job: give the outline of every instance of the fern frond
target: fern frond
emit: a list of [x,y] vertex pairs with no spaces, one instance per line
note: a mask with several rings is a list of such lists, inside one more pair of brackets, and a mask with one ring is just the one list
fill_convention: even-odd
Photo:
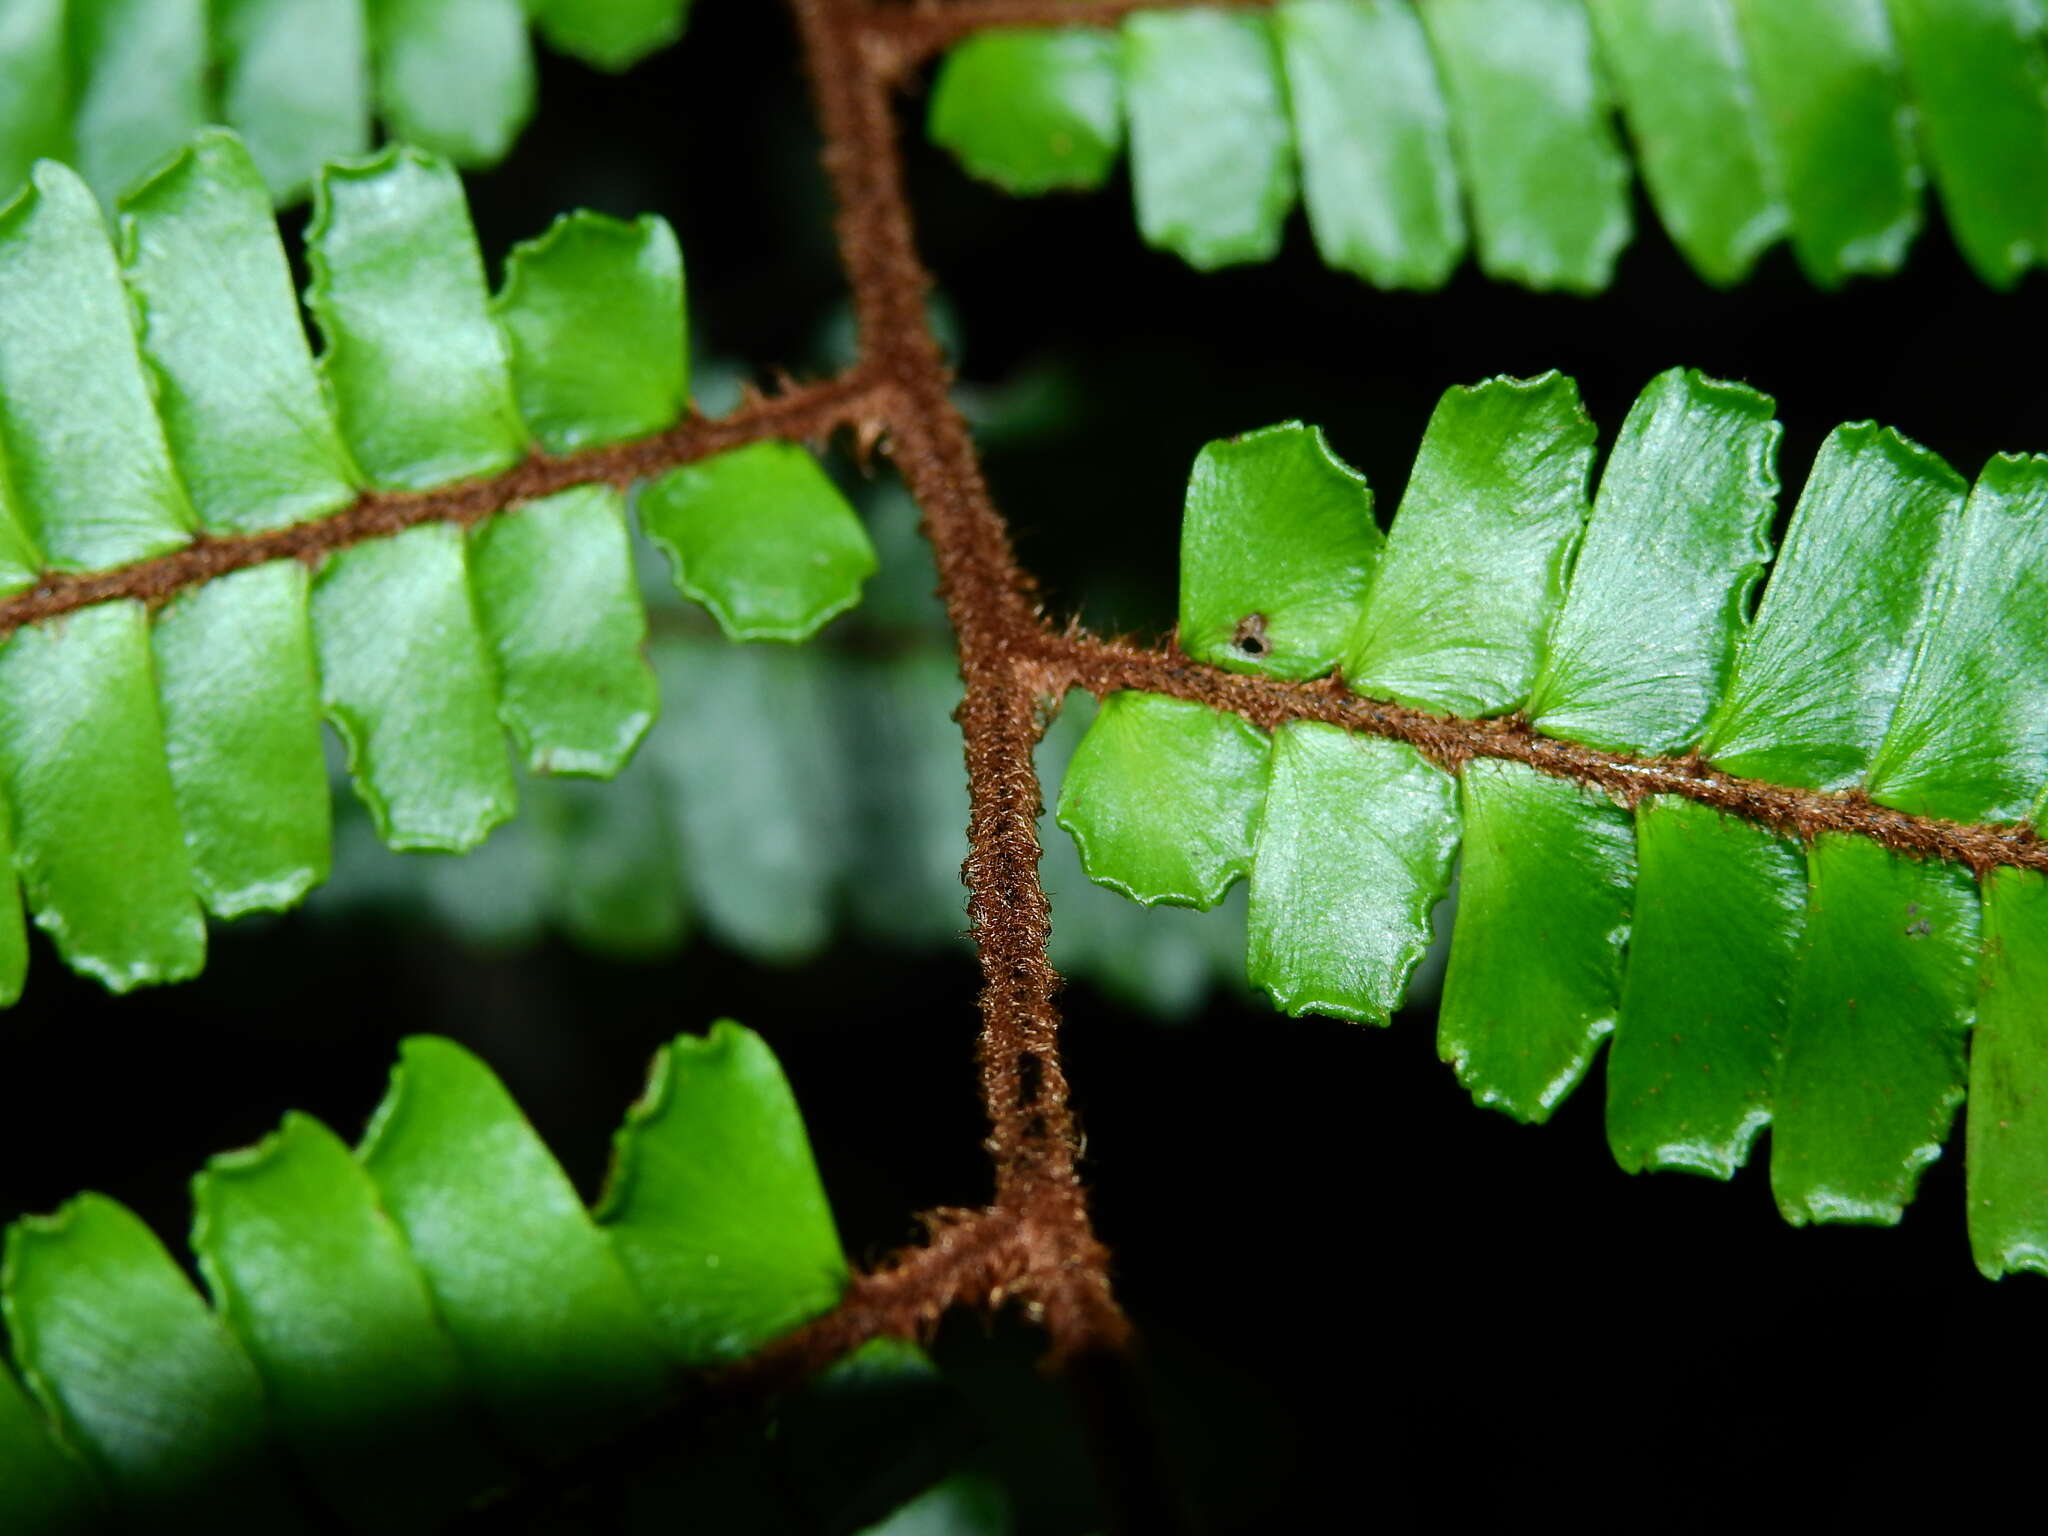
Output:
[[[258,1146],[216,1158],[194,1181],[193,1251],[213,1302],[209,1308],[156,1237],[121,1204],[94,1194],[9,1229],[0,1284],[16,1376],[0,1367],[0,1524],[19,1532],[80,1529],[96,1509],[143,1529],[177,1528],[200,1513],[239,1529],[434,1529],[473,1501],[634,1425],[670,1402],[686,1375],[739,1359],[835,1304],[848,1273],[791,1091],[764,1041],[733,1023],[665,1047],[617,1139],[610,1184],[594,1217],[491,1071],[453,1042],[422,1036],[406,1043],[386,1097],[354,1153],[322,1123],[295,1113]],[[916,1352],[887,1344],[850,1369],[927,1375]]]
[[[2048,1039],[2036,979],[2044,877],[2031,831],[2048,780],[2047,459],[1994,458],[1972,487],[1928,450],[1866,422],[1833,432],[1811,470],[1752,618],[1748,594],[1769,555],[1778,432],[1767,397],[1677,370],[1648,386],[1621,430],[1589,506],[1594,435],[1568,379],[1498,380],[1443,397],[1383,548],[1362,485],[1348,490],[1350,532],[1333,532],[1331,506],[1289,491],[1307,475],[1335,484],[1321,437],[1293,425],[1205,449],[1189,485],[1180,630],[1190,654],[1233,671],[1299,678],[1295,656],[1327,652],[1333,603],[1351,606],[1340,671],[1346,690],[1407,707],[1401,738],[1350,733],[1310,706],[1266,735],[1184,701],[1121,693],[1107,700],[1062,792],[1059,811],[1093,878],[1143,900],[1207,906],[1241,873],[1250,879],[1249,972],[1283,1009],[1384,1023],[1399,1006],[1459,854],[1458,910],[1439,1016],[1439,1049],[1477,1099],[1530,1122],[1547,1118],[1611,1037],[1607,1125],[1621,1165],[1731,1174],[1768,1123],[1773,1191],[1787,1220],[1896,1222],[1973,1081],[1969,1227],[1984,1270],[2048,1269]],[[1801,815],[1764,817],[1765,797],[1805,794]],[[1219,495],[1216,463],[1255,466]],[[1305,560],[1322,547],[1334,552],[1319,590]],[[1298,686],[1304,707],[1333,698],[1326,685]],[[1564,746],[1608,753],[1597,774]],[[1262,558],[1275,574],[1264,591],[1246,565]]]
[[1382,287],[1437,288],[1462,259],[1468,238],[1461,186],[1484,271],[1536,289],[1602,290],[1631,232],[1628,161],[1612,121],[1618,108],[1653,203],[1673,240],[1703,278],[1720,287],[1740,282],[1767,248],[1788,235],[1800,265],[1819,287],[1898,270],[1922,222],[1921,193],[1930,167],[1958,242],[1984,282],[2006,289],[2048,250],[2048,73],[2036,9],[1992,0],[1281,0],[1266,14],[1193,8],[1138,12],[1121,21],[1121,49],[1100,31],[991,31],[965,40],[945,60],[932,93],[929,132],[974,174],[1020,194],[1103,184],[1128,126],[1138,223],[1146,240],[1206,269],[1273,256],[1298,187],[1323,261]]
[[71,162],[108,207],[208,123],[230,126],[244,138],[273,198],[285,205],[306,197],[323,163],[368,152],[374,114],[398,136],[472,168],[494,164],[507,153],[533,108],[532,26],[555,48],[606,70],[621,70],[680,36],[690,0],[509,0],[124,0],[12,0],[0,29],[0,197],[12,196],[39,157]]
[[[681,259],[666,223],[575,214],[510,256],[504,288],[491,298],[457,176],[446,163],[405,147],[324,174],[309,235],[310,308],[327,346],[313,359],[259,176],[234,136],[212,129],[123,203],[119,262],[85,185],[53,161],[0,217],[0,634],[0,810],[33,914],[70,964],[117,989],[193,975],[204,961],[202,907],[220,917],[290,905],[327,876],[329,816],[318,722],[323,713],[344,739],[358,790],[393,846],[463,850],[514,814],[516,794],[504,729],[532,772],[613,775],[633,752],[657,705],[621,492],[609,484],[572,485],[496,516],[353,527],[323,543],[323,521],[387,492],[430,492],[456,479],[522,472],[534,447],[578,451],[666,430],[687,414]],[[687,554],[677,576],[737,632],[798,640],[856,599],[874,556],[853,511],[802,449],[770,443],[672,471],[648,490],[659,531]],[[9,875],[0,902],[0,999],[18,995],[24,970],[18,901]],[[81,598],[39,610],[46,593]]]
[[[595,955],[641,960],[670,955],[698,934],[764,965],[808,961],[846,938],[899,950],[968,952],[962,867],[968,853],[966,771],[953,715],[962,686],[917,509],[897,486],[886,486],[862,508],[883,559],[856,615],[811,646],[788,651],[720,643],[662,584],[645,583],[662,708],[640,751],[612,783],[523,776],[520,819],[462,858],[387,852],[354,799],[336,791],[335,874],[307,903],[308,914],[427,921],[459,940],[488,949],[533,944],[552,931]],[[1040,877],[1055,914],[1050,954],[1062,972],[1161,1017],[1182,1018],[1223,989],[1242,991],[1243,901],[1213,920],[1168,906],[1135,907],[1089,882],[1066,839],[1046,827]],[[1053,721],[1037,751],[1037,773],[1051,802],[1093,710],[1077,697]]]

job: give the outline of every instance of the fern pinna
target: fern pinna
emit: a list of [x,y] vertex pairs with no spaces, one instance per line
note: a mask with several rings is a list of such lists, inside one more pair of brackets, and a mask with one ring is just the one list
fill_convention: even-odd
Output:
[[[681,258],[665,223],[575,215],[512,254],[504,287],[490,297],[458,181],[445,164],[404,147],[324,174],[309,235],[310,307],[328,345],[315,365],[260,178],[235,137],[215,129],[123,201],[119,263],[84,185],[50,161],[0,219],[0,444],[0,787],[29,909],[68,962],[116,989],[190,976],[204,963],[203,909],[221,917],[292,905],[327,874],[330,835],[320,716],[344,738],[357,788],[391,846],[458,851],[476,845],[516,807],[507,728],[532,772],[612,776],[632,754],[657,706],[620,487],[679,459],[640,493],[641,525],[673,557],[678,583],[739,638],[799,638],[854,601],[875,557],[859,519],[804,449],[785,442],[652,439],[665,428],[687,436]],[[27,956],[13,876],[0,879],[0,1000],[19,995]],[[490,475],[476,495],[438,488]]]
[[473,168],[502,159],[534,109],[535,67],[529,31],[537,28],[552,47],[603,69],[622,70],[681,34],[689,0],[11,0],[0,33],[0,200],[11,196],[41,156],[73,163],[104,201],[111,203],[206,124],[225,124],[242,135],[270,193],[281,204],[304,199],[325,162],[368,152],[374,114],[397,136]]
[[1460,851],[1457,914],[1439,1014],[1440,1051],[1479,1102],[1540,1122],[1577,1083],[1609,1036],[1608,1135],[1621,1165],[1731,1175],[1769,1124],[1772,1186],[1788,1221],[1896,1221],[1970,1084],[1969,1225],[1982,1269],[2048,1271],[2048,1043],[2038,990],[2048,954],[2048,863],[2031,829],[2048,779],[2048,705],[2040,595],[2048,570],[2048,460],[1996,457],[1972,487],[1925,448],[1869,423],[1838,428],[1818,453],[1752,616],[1778,491],[1771,401],[1751,389],[1674,370],[1647,387],[1620,431],[1588,508],[1595,431],[1562,376],[1452,389],[1433,415],[1398,514],[1383,538],[1366,484],[1299,423],[1208,445],[1189,481],[1178,638],[1190,657],[1236,672],[1315,679],[1386,704],[1356,712],[1334,691],[1269,732],[1195,698],[1113,693],[1077,754],[1059,806],[1091,876],[1142,901],[1212,906],[1238,877],[1250,881],[1248,971],[1283,1010],[1386,1023],[1425,948]]
[[1139,10],[1122,21],[1121,37],[1098,28],[990,30],[968,38],[947,58],[931,97],[929,131],[975,174],[1018,193],[1101,186],[1128,138],[1137,221],[1145,239],[1204,269],[1273,257],[1298,195],[1324,262],[1382,287],[1440,287],[1474,244],[1487,274],[1538,289],[1603,290],[1631,233],[1630,164],[1614,119],[1618,108],[1657,215],[1697,273],[1718,286],[1741,281],[1767,249],[1788,237],[1800,265],[1819,286],[1899,269],[1922,223],[1922,188],[1931,173],[1957,241],[1985,282],[2007,288],[2048,252],[2048,65],[2036,6],[1990,0],[1282,0],[1268,8]]
[[[0,1371],[0,1525],[23,1534],[93,1529],[432,1530],[544,1468],[674,1411],[691,1375],[737,1362],[833,1307],[849,1276],[789,1088],[763,1041],[724,1022],[665,1048],[616,1139],[610,1182],[592,1214],[496,1078],[462,1047],[428,1036],[406,1042],[388,1092],[354,1152],[320,1121],[294,1114],[258,1146],[216,1158],[193,1180],[193,1250],[213,1303],[209,1308],[158,1239],[119,1203],[92,1194],[8,1230],[0,1289],[20,1382]],[[719,1432],[690,1446],[642,1499],[674,1499],[735,1529],[787,1528],[801,1510],[835,1522],[883,1513],[928,1474],[900,1457],[906,1431],[937,1409],[930,1367],[914,1348],[883,1339],[842,1360],[782,1412],[781,1442]]]

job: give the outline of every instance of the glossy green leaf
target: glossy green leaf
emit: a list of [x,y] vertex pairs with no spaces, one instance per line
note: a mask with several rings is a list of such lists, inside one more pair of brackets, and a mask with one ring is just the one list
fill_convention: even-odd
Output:
[[153,629],[153,652],[171,781],[191,863],[193,883],[209,909],[221,917],[292,906],[328,875],[331,809],[319,729],[320,713],[308,616],[308,572],[299,562],[281,560],[194,586],[163,609]]
[[370,1179],[339,1139],[320,1122],[293,1113],[257,1147],[214,1158],[194,1181],[194,1249],[221,1317],[256,1364],[280,1435],[311,1474],[323,1498],[348,1515],[352,1529],[436,1530],[480,1488],[511,1480],[511,1470],[474,1427],[459,1363],[423,1279],[395,1225],[379,1206]]
[[1281,50],[1301,169],[1303,199],[1319,253],[1330,267],[1351,271],[1380,287],[1430,289],[1440,287],[1466,252],[1466,232],[1449,135],[1448,111],[1423,31],[1409,0],[1286,0],[1275,12],[1273,25]]
[[28,960],[28,948],[21,893],[16,868],[12,827],[13,815],[4,795],[0,793],[0,1007],[10,1006],[20,998],[25,983]]
[[1920,1170],[1936,1158],[1964,1092],[1964,1039],[1975,1003],[1979,916],[1975,883],[1959,866],[1906,859],[1869,840],[1823,833],[1809,852],[1811,893],[1805,944],[1794,978],[1772,1133],[1771,1182],[1785,1220],[1895,1223],[1912,1196]]
[[1447,888],[1459,827],[1453,779],[1402,743],[1355,735],[1316,722],[1292,722],[1274,733],[1267,797],[1258,827],[1250,882],[1248,974],[1288,1014],[1320,1013],[1362,1022],[1385,1023],[1400,1004],[1408,978],[1429,944],[1431,912]]
[[467,850],[514,813],[515,791],[495,709],[496,688],[491,657],[473,612],[462,531],[450,524],[433,524],[353,546],[330,557],[315,579],[311,608],[323,703],[347,746],[351,774],[384,839],[395,848]]
[[120,993],[140,985],[190,978],[204,965],[205,935],[165,757],[165,741],[152,679],[149,633],[141,604],[123,601],[87,608],[48,625],[19,629],[0,649],[0,776],[14,819],[15,857],[37,924],[50,935],[67,964]]
[[83,1195],[52,1216],[19,1220],[7,1232],[4,1283],[7,1325],[15,1357],[32,1390],[66,1437],[108,1479],[119,1503],[152,1529],[193,1528],[278,1532],[304,1529],[288,1501],[266,1436],[262,1388],[248,1358],[211,1313],[154,1235],[126,1208],[99,1195]]
[[1624,1170],[1679,1169],[1727,1179],[1745,1162],[1757,1134],[1771,1121],[1772,1095],[1807,904],[1806,861],[1794,843],[1696,802],[1676,797],[1651,797],[1637,807],[1637,873],[1627,967],[1607,1064],[1607,1131],[1616,1160]]
[[38,158],[67,158],[71,148],[72,69],[65,29],[66,0],[12,0],[0,13],[0,204],[12,197]]
[[861,585],[877,569],[874,548],[851,505],[807,450],[793,443],[761,442],[674,469],[640,490],[636,504],[643,532],[672,560],[678,590],[710,610],[732,640],[803,640],[859,600]]
[[1737,652],[1729,688],[1707,728],[1702,752],[1729,773],[1811,788],[1838,789],[1861,778],[1876,751],[1911,665],[1945,525],[1963,505],[1965,487],[1958,476],[1934,454],[1891,431],[1863,423],[1836,428],[1815,460],[1750,630]]
[[1363,477],[1333,454],[1319,429],[1288,423],[1205,445],[1195,461],[1187,491],[1182,532],[1179,643],[1194,658],[1233,670],[1298,679],[1324,674],[1335,664],[1356,623],[1386,541],[1374,520],[1372,494]]
[[1591,791],[1516,763],[1482,759],[1466,764],[1459,776],[1464,833],[1458,907],[1439,1013],[1438,1052],[1478,1101],[1526,1122],[1541,1123],[1583,1077],[1602,1039],[1613,1029],[1619,1004],[1635,864],[1634,831],[1628,813]]
[[77,162],[86,180],[107,205],[170,154],[212,116],[208,80],[207,0],[68,0],[68,23],[76,96],[74,127]]
[[56,1434],[9,1368],[0,1363],[0,1508],[8,1512],[10,1531],[19,1536],[68,1536],[95,1529],[102,1494],[95,1476],[57,1440]]
[[652,651],[665,706],[644,747],[669,790],[671,825],[690,902],[714,934],[756,956],[788,962],[818,951],[831,937],[835,893],[848,850],[843,773],[831,743],[819,728],[829,717],[831,697],[827,679],[806,653],[776,648],[725,648],[721,643],[669,638],[657,641]]
[[1795,253],[1811,280],[1823,288],[1838,287],[1849,275],[1895,271],[1919,228],[1922,174],[1884,0],[1734,0],[1772,157],[1781,168]]
[[2048,880],[2037,872],[2002,867],[1986,879],[1983,892],[1984,945],[1976,1022],[1970,1050],[1967,1138],[1968,1219],[1971,1242],[1979,1268],[1992,1279],[2014,1270],[2048,1274],[2048,1015],[2040,1001],[2048,992]]
[[[1247,949],[1244,888],[1239,886],[1211,913],[1169,905],[1140,906],[1088,880],[1073,837],[1061,835],[1049,817],[1041,814],[1039,831],[1042,853],[1039,878],[1053,914],[1047,957],[1061,975],[1089,980],[1109,997],[1163,1019],[1181,1019],[1193,1013],[1219,986],[1241,989]],[[1083,691],[1072,691],[1042,737],[1033,756],[1046,802],[1058,804],[1074,757],[1099,711],[1094,698]],[[955,896],[950,933],[965,933],[963,902]],[[966,841],[960,837],[952,875],[957,890]],[[965,797],[957,827],[965,827]]]
[[128,299],[97,207],[82,181],[59,164],[39,164],[31,188],[0,215],[0,458],[9,486],[1,493],[27,542],[0,532],[0,591],[24,585],[20,564],[38,548],[49,567],[69,571],[97,570],[163,554],[188,542],[191,514],[166,447],[134,336]]
[[222,119],[244,137],[271,195],[280,203],[295,202],[307,195],[323,163],[364,153],[370,146],[368,31],[362,0],[212,0],[215,35],[220,57]]
[[1733,643],[1746,615],[1748,595],[1770,554],[1769,535],[1778,484],[1775,462],[1779,433],[1770,398],[1745,387],[1676,368],[1654,379],[1635,403],[1610,452],[1570,582],[1527,708],[1539,731],[1609,749],[1669,754],[1693,744],[1726,683]]
[[492,307],[510,345],[514,385],[525,422],[544,449],[557,453],[652,433],[679,421],[688,410],[682,256],[668,222],[650,214],[630,224],[588,211],[562,216],[538,239],[515,246],[507,259],[505,282]]
[[505,1428],[525,1446],[552,1456],[630,1424],[660,1400],[665,1379],[655,1329],[613,1251],[589,1217],[569,1181],[496,1078],[474,1056],[448,1040],[417,1036],[404,1042],[391,1087],[364,1137],[362,1160],[416,1259],[481,1397]]
[[1948,221],[1964,254],[1987,284],[2006,289],[2048,252],[2048,211],[2041,206],[2040,188],[2048,183],[2048,72],[2042,52],[2043,13],[2038,0],[1890,0],[1889,13],[1915,104],[1918,129],[1932,165]]
[[1428,0],[1418,8],[1434,49],[1450,108],[1453,141],[1469,190],[1481,266],[1491,275],[1543,289],[1593,292],[1607,286],[1617,254],[1630,237],[1629,168],[1612,125],[1583,0]]
[[1092,27],[1057,30],[991,30],[974,33],[946,55],[934,83],[928,122],[929,137],[954,153],[969,172],[1016,194],[1100,187],[1108,178],[1121,151],[1123,138],[1121,51],[1116,35]]
[[126,276],[139,305],[141,346],[154,371],[156,407],[170,448],[203,529],[216,534],[250,533],[319,517],[352,501],[358,479],[319,384],[264,184],[248,153],[234,136],[216,129],[200,136],[164,170],[123,200],[121,225]]
[[1790,218],[1767,147],[1731,0],[1588,0],[1607,70],[1621,102],[1646,184],[1663,225],[1698,273],[1715,286],[1731,286],[1747,276],[1761,253],[1786,233]]
[[1544,632],[1562,596],[1570,557],[1584,522],[1595,435],[1571,380],[1552,372],[1533,380],[1499,379],[1446,391],[1431,418],[1357,630],[1343,662],[1343,675],[1355,690],[1467,716],[1499,713],[1523,703],[1536,676]]
[[1235,882],[1249,872],[1254,830],[1264,796],[1270,737],[1237,716],[1195,702],[1120,691],[1105,698],[1066,771],[1060,790],[1058,823],[1073,835],[1089,878],[1147,906],[1157,902],[1207,909],[1216,905]]
[[849,1275],[794,1097],[773,1054],[757,1034],[722,1020],[705,1037],[682,1035],[656,1055],[647,1088],[616,1138],[612,1176],[597,1216],[652,1313],[665,1348],[679,1364],[696,1367],[736,1360],[836,1303]]
[[470,566],[477,616],[496,658],[500,714],[535,772],[610,775],[618,771],[645,733],[659,706],[655,680],[643,654],[647,624],[635,585],[622,494],[607,485],[576,487],[480,523],[472,536]]
[[1139,227],[1148,244],[1172,251],[1201,270],[1268,259],[1278,251],[1285,221],[1296,198],[1294,153],[1282,78],[1268,19],[1245,12],[1187,9],[1137,12],[1123,22],[1125,86],[1131,148],[1131,173]]
[[526,452],[526,432],[515,403],[505,342],[489,311],[483,268],[458,177],[449,165],[414,150],[393,146],[369,161],[326,169],[320,180],[306,247],[313,278],[306,299],[327,345],[320,365],[357,461],[378,485],[413,490],[503,469]]
[[533,109],[534,88],[532,51],[520,0],[367,0],[379,110],[397,136],[466,166],[484,166],[503,158]]
[[681,37],[691,0],[569,0],[529,0],[527,5],[549,46],[606,70],[622,71]]
[[1911,813],[1967,822],[2021,820],[2048,773],[2048,679],[2040,663],[2048,657],[2048,458],[2000,455],[1987,462],[1944,554],[1944,567],[1917,656],[1865,784],[1872,799]]

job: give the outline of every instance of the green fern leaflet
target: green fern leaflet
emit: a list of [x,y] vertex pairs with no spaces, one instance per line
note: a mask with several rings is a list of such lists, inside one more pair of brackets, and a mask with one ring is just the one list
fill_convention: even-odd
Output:
[[[194,1181],[193,1250],[213,1303],[209,1308],[156,1237],[121,1204],[92,1194],[8,1230],[0,1289],[17,1377],[0,1367],[0,1524],[11,1532],[70,1531],[110,1518],[121,1528],[429,1530],[532,1472],[623,1432],[672,1404],[691,1374],[739,1359],[835,1304],[849,1273],[789,1088],[765,1043],[737,1025],[721,1022],[705,1037],[682,1036],[656,1058],[647,1090],[617,1135],[608,1191],[593,1216],[495,1077],[470,1053],[438,1037],[407,1041],[386,1097],[354,1152],[318,1121],[294,1114],[258,1146],[214,1159]],[[790,1431],[835,1398],[930,1401],[932,1373],[915,1348],[884,1339],[840,1363],[788,1411]],[[682,1467],[668,1495],[716,1512],[722,1500],[761,1498],[734,1477],[774,1478],[756,1448],[713,1440],[695,1454],[740,1458],[732,1469]],[[773,1455],[901,1455],[884,1437],[840,1425],[838,1447],[794,1445]]]
[[621,70],[680,36],[690,0],[307,0],[10,0],[0,27],[0,197],[11,196],[39,157],[71,162],[109,207],[206,124],[227,124],[244,138],[271,194],[281,204],[305,198],[324,163],[370,151],[373,113],[396,135],[471,168],[502,160],[534,108],[534,63],[528,29],[536,26],[552,46],[606,70]]
[[1292,423],[1205,448],[1190,483],[1182,553],[1181,642],[1194,657],[1234,671],[1303,680],[1338,668],[1350,692],[1410,708],[1416,727],[1514,716],[1544,739],[1623,755],[1606,792],[1465,733],[1455,775],[1404,740],[1299,718],[1268,734],[1196,702],[1123,692],[1107,699],[1069,773],[1058,810],[1093,878],[1142,901],[1211,907],[1239,877],[1249,881],[1248,972],[1283,1010],[1383,1023],[1397,1010],[1457,867],[1456,917],[1439,1015],[1439,1050],[1477,1100],[1529,1122],[1546,1119],[1608,1042],[1608,1135],[1620,1165],[1732,1175],[1768,1124],[1772,1189],[1788,1221],[1896,1222],[1970,1086],[1969,1227],[1984,1272],[2048,1268],[2048,876],[1992,856],[1983,875],[1837,829],[1795,840],[1682,793],[1630,789],[1629,764],[1730,776],[1724,801],[1740,812],[1749,783],[1951,823],[2009,829],[2039,822],[2048,773],[2048,458],[1995,457],[1972,487],[1928,450],[1867,422],[1836,429],[1814,462],[1758,601],[1778,488],[1773,403],[1753,390],[1677,370],[1652,381],[1622,427],[1589,505],[1595,434],[1570,381],[1556,375],[1449,390],[1435,412],[1391,530],[1379,532],[1369,490],[1310,429]]
[[[672,427],[687,414],[681,258],[667,224],[576,214],[510,255],[504,288],[490,296],[459,181],[447,163],[403,147],[323,173],[308,238],[310,311],[327,345],[312,358],[261,178],[237,139],[213,129],[123,202],[118,256],[82,181],[53,161],[0,217],[0,594],[33,599],[48,579],[125,569],[136,584],[122,594],[14,629],[0,646],[0,826],[30,912],[69,964],[117,990],[191,976],[204,964],[204,911],[222,917],[291,905],[327,876],[331,827],[319,719],[333,722],[380,835],[394,847],[463,851],[513,815],[517,798],[505,731],[531,772],[611,776],[631,757],[658,705],[621,492],[606,484],[578,485],[494,517],[366,529],[323,553],[321,524],[372,492],[412,493]],[[644,522],[676,555],[678,581],[744,637],[800,638],[855,601],[875,555],[853,510],[801,448],[762,443],[673,471],[645,488]],[[152,590],[149,564],[283,532],[308,538],[262,562]],[[18,996],[26,967],[21,900],[12,877],[0,880],[0,1002]]]
[[1178,9],[1131,14],[1116,34],[1093,30],[983,32],[947,57],[931,96],[929,132],[974,174],[1020,194],[1102,185],[1128,136],[1137,222],[1146,240],[1204,269],[1273,257],[1298,194],[1323,261],[1381,287],[1431,289],[1445,283],[1472,242],[1487,274],[1536,289],[1603,290],[1631,234],[1630,165],[1614,120],[1618,108],[1651,200],[1673,241],[1707,282],[1733,285],[1782,238],[1817,286],[1898,270],[1922,224],[1922,187],[1931,172],[1959,245],[1986,283],[2006,289],[2048,252],[2048,62],[2038,6],[1993,0],[1283,0],[1267,12]]

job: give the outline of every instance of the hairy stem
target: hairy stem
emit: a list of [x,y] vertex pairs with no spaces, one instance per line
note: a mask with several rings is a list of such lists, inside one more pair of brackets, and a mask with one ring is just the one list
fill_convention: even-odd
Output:
[[370,492],[331,517],[242,536],[207,536],[164,556],[97,573],[48,575],[34,589],[0,601],[0,641],[22,625],[56,617],[99,603],[129,598],[156,605],[193,586],[249,567],[288,557],[314,562],[331,553],[428,523],[472,524],[519,505],[578,485],[608,482],[621,487],[684,464],[765,439],[822,440],[844,425],[871,431],[881,411],[884,391],[858,367],[832,379],[753,399],[728,416],[713,420],[691,417],[653,436],[557,456],[536,454],[501,474],[419,492]]
[[2048,872],[2048,846],[2031,827],[1963,824],[1910,814],[1874,804],[1856,792],[1821,792],[1729,775],[1693,756],[1659,757],[1607,751],[1542,735],[1521,718],[1467,719],[1357,696],[1335,678],[1299,683],[1227,672],[1194,661],[1173,647],[1147,649],[1074,631],[1046,637],[1034,671],[1056,688],[1081,687],[1098,696],[1126,688],[1171,696],[1232,712],[1267,730],[1292,720],[1313,720],[1404,742],[1451,772],[1473,758],[1503,758],[1598,790],[1629,806],[1653,795],[1678,795],[1806,841],[1824,832],[1867,838],[1903,855],[1962,863],[1980,875],[2002,865]]

